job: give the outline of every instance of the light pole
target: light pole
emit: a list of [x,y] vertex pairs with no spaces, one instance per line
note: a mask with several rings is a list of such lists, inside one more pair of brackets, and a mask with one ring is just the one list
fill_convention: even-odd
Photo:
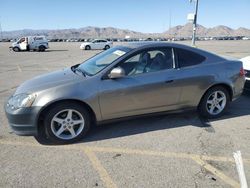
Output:
[[0,22],[0,42],[2,42],[3,38],[2,28],[1,23],[1,19]]
[[[193,29],[192,42],[192,46],[195,46],[196,35],[197,23],[197,18],[198,10],[199,0],[194,0],[195,2],[195,11],[193,23]],[[193,0],[190,0],[190,2],[191,4]]]

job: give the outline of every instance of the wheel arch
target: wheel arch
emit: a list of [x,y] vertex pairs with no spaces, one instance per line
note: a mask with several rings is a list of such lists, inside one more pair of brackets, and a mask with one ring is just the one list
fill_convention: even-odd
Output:
[[44,44],[40,44],[38,47],[38,50],[40,50],[41,48],[42,47],[45,51],[46,47]]
[[91,119],[91,123],[96,123],[96,116],[94,111],[90,106],[90,105],[83,101],[75,99],[62,99],[60,100],[54,101],[48,104],[41,109],[38,114],[36,122],[38,131],[40,130],[44,130],[43,122],[45,114],[46,110],[47,111],[51,108],[60,103],[69,102],[73,103],[80,104],[84,107],[85,107],[88,112],[89,112]]
[[213,85],[206,89],[206,90],[200,99],[199,103],[200,105],[200,103],[207,92],[209,90],[214,87],[216,87],[220,86],[225,88],[228,92],[230,97],[230,101],[232,101],[233,97],[233,89],[229,84],[225,83],[217,83]]
[[20,51],[21,51],[20,47],[16,46],[15,46],[13,47],[12,48],[12,49],[17,48],[19,52]]
[[84,48],[86,51],[89,46],[89,49],[92,49],[91,45],[89,44],[87,44],[87,46],[86,44]]

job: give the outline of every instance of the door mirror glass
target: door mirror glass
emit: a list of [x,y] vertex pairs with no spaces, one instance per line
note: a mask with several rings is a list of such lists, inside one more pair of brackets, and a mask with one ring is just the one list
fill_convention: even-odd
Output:
[[121,78],[125,76],[125,73],[124,69],[120,67],[117,67],[113,69],[112,70],[109,75],[109,78],[112,79]]

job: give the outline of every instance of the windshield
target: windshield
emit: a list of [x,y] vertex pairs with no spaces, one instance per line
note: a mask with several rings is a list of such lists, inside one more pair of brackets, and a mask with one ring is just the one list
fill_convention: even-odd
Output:
[[115,47],[100,53],[84,62],[80,65],[79,66],[78,68],[82,70],[82,72],[86,73],[86,74],[91,76],[96,74],[108,66],[113,62],[119,58],[124,55],[130,50],[129,48],[121,47]]

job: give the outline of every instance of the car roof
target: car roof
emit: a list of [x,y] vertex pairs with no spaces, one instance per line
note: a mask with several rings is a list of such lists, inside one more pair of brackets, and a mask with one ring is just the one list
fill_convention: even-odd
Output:
[[118,46],[126,47],[132,49],[132,50],[135,49],[153,48],[158,47],[167,47],[180,48],[186,50],[192,51],[199,54],[204,56],[207,57],[212,57],[218,59],[216,60],[220,60],[224,59],[224,60],[226,59],[222,57],[207,51],[194,47],[182,44],[171,42],[166,42],[150,41],[147,41],[143,42],[132,42],[124,43]]
[[144,47],[172,47],[189,48],[193,48],[191,47],[186,45],[175,43],[170,42],[166,42],[150,41],[146,41],[144,42],[132,42],[124,43],[119,46],[122,46],[127,47],[132,49]]
[[91,41],[99,40],[103,40],[108,41],[105,39],[94,39]]

